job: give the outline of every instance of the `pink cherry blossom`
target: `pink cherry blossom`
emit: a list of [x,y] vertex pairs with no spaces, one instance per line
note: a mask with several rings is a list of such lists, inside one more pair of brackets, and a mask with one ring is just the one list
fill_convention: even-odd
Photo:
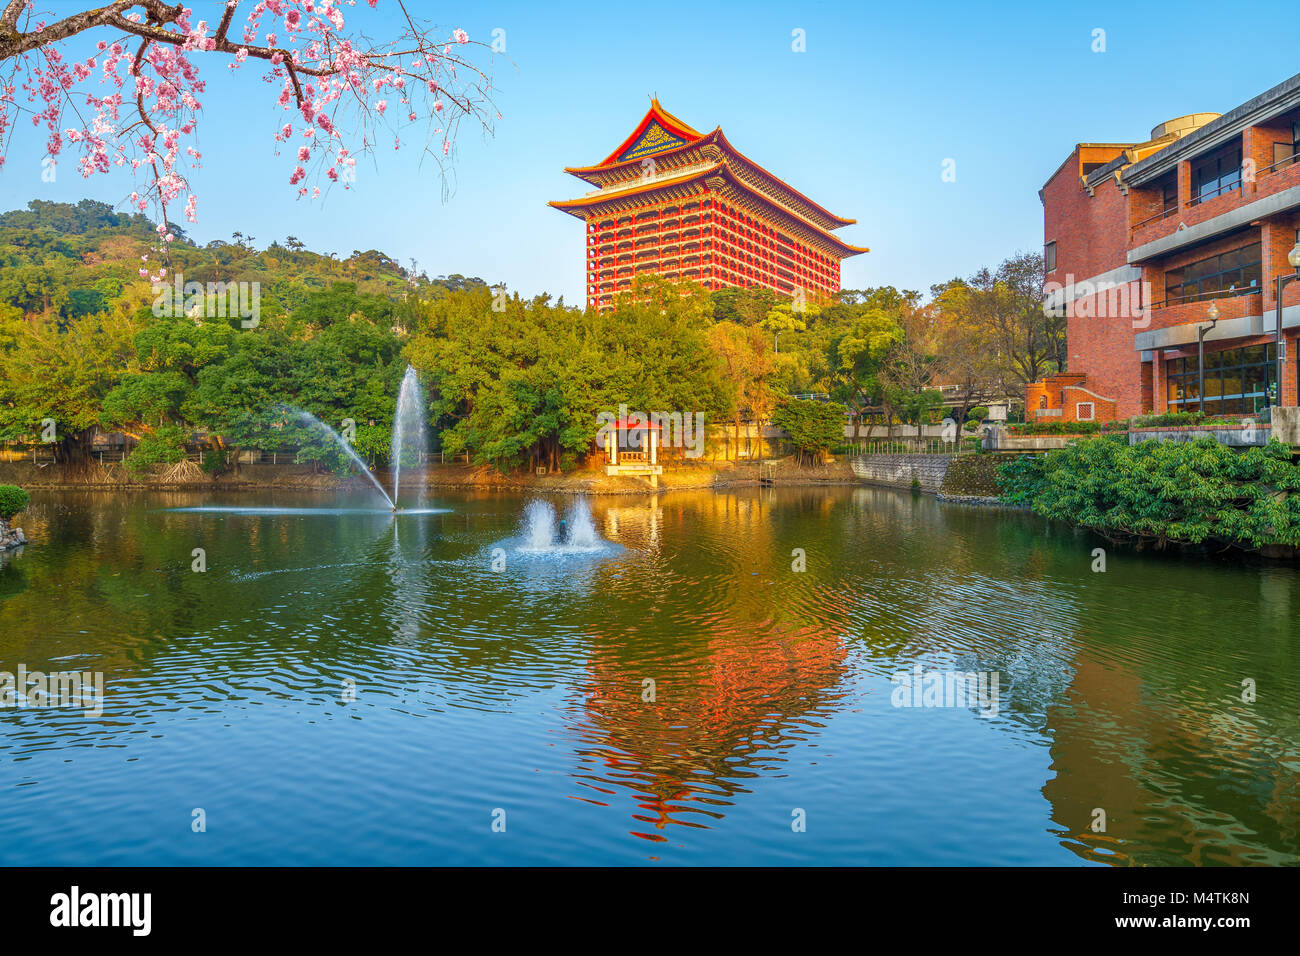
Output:
[[[183,199],[186,220],[196,220],[197,200],[182,171],[198,166],[202,157],[194,142],[207,88],[199,67],[220,60],[233,69],[260,59],[277,107],[298,112],[306,124],[289,181],[300,197],[309,194],[304,182],[311,160],[337,153],[333,164],[321,164],[330,183],[340,181],[340,167],[355,168],[355,160],[341,144],[349,137],[337,125],[346,116],[361,127],[350,134],[367,149],[379,141],[376,126],[396,121],[415,122],[421,113],[410,97],[427,96],[425,116],[443,112],[445,87],[449,106],[489,127],[490,84],[486,75],[452,50],[470,42],[466,31],[455,28],[449,38],[414,23],[387,29],[402,32],[381,43],[367,39],[390,21],[362,22],[379,4],[371,0],[359,9],[352,0],[228,0],[227,4],[204,8],[213,18],[197,20],[191,8],[159,6],[172,20],[146,22],[140,11],[105,5],[102,18],[89,22],[59,12],[51,23],[37,19],[33,2],[22,7],[15,29],[0,42],[15,48],[5,59],[12,69],[0,77],[0,167],[14,138],[8,135],[21,108],[40,129],[50,158],[75,151],[82,176],[109,172],[114,166],[132,170],[139,180],[127,202],[143,212],[152,204],[159,215],[162,247],[174,237],[169,228],[168,206]],[[94,39],[95,56],[65,57],[79,33],[104,30],[112,35]],[[402,109],[389,119],[384,88],[398,91]],[[294,132],[292,123],[281,123],[273,135],[277,142],[287,141]],[[449,156],[450,143],[444,134],[441,153]],[[350,34],[344,16],[359,20]],[[234,23],[240,8],[247,12],[242,23]]]

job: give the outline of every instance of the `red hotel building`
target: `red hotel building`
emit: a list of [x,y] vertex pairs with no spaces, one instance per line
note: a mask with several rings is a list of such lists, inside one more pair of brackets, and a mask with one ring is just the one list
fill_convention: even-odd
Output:
[[869,251],[843,242],[831,232],[856,221],[836,216],[738,152],[719,129],[703,135],[670,114],[656,100],[629,137],[598,165],[564,170],[596,187],[580,198],[548,204],[586,222],[585,272],[588,307],[612,308],[616,294],[631,289],[634,277],[643,274],[696,281],[711,290],[727,287],[768,288],[783,296],[822,300],[841,290],[841,259]]
[[[1160,125],[1144,143],[1079,143],[1039,193],[1044,209],[1048,306],[1066,310],[1069,372],[1027,387],[1026,421],[1097,420],[1202,408],[1208,414],[1249,415],[1271,404],[1297,405],[1296,335],[1300,328],[1300,281],[1285,286],[1280,363],[1277,345],[1275,279],[1297,272],[1288,258],[1300,237],[1300,75],[1224,114],[1193,114]],[[1198,332],[1205,326],[1204,398],[1199,393]],[[1281,402],[1271,392],[1281,367]]]

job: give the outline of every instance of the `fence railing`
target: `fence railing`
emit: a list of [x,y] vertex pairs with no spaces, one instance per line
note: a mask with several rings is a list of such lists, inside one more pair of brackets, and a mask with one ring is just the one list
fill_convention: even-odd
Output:
[[978,436],[967,436],[961,441],[946,441],[942,439],[924,438],[875,439],[856,443],[850,446],[854,454],[917,454],[954,455],[974,452],[970,439]]
[[[27,445],[8,444],[0,447],[0,461],[23,462],[46,465],[57,461],[53,446],[49,444]],[[108,448],[92,448],[88,456],[89,460],[102,464],[112,464],[124,462],[131,452],[118,446]],[[203,452],[193,451],[184,455],[186,459],[200,463],[203,459]]]

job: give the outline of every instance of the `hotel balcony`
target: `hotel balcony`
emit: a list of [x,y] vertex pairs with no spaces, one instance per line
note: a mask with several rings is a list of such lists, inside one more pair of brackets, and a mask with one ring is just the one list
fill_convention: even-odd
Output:
[[1273,330],[1272,312],[1265,316],[1262,291],[1257,289],[1243,294],[1225,295],[1169,304],[1152,308],[1145,315],[1150,318],[1150,327],[1136,333],[1134,343],[1137,350],[1144,352],[1159,349],[1167,349],[1196,344],[1198,327],[1209,322],[1208,312],[1212,303],[1219,311],[1218,323],[1205,337],[1205,341],[1211,342],[1259,336]]
[[[1182,231],[1189,232],[1200,225],[1198,241],[1260,220],[1268,216],[1300,208],[1300,158],[1292,156],[1257,171],[1253,181],[1240,181],[1204,197],[1194,197],[1180,206],[1169,206],[1136,223],[1131,230],[1130,246],[1136,250]],[[1238,210],[1250,210],[1244,216]]]
[[1129,264],[1135,264],[1173,253],[1270,220],[1289,218],[1300,205],[1300,82],[1283,97],[1262,98],[1208,124],[1133,164],[1120,173],[1129,204]]

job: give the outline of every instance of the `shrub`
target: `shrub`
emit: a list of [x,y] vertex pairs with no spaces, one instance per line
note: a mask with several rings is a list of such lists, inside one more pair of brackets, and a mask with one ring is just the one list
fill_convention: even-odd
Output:
[[801,462],[815,460],[821,453],[826,452],[842,444],[844,440],[844,408],[837,403],[787,398],[775,410],[772,417],[773,424],[787,433],[796,449]]
[[1043,491],[1047,474],[1047,455],[1019,455],[998,468],[998,485],[1002,499],[1009,504],[1032,505]]
[[1053,435],[1096,434],[1103,430],[1103,424],[1095,421],[1079,422],[1070,422],[1055,421],[1051,422],[1037,422],[1011,425],[1007,427],[1010,434],[1027,436],[1038,435]]
[[29,494],[20,487],[12,485],[0,485],[0,519],[7,521],[11,520],[18,514],[25,510],[30,500]]
[[201,469],[210,476],[217,476],[228,470],[230,464],[228,452],[223,448],[211,448],[204,451],[200,465]]
[[1145,441],[1133,446],[1118,441],[1088,440],[1039,456],[1026,456],[999,468],[999,483],[1004,501],[1028,505],[1045,517],[1067,520],[1096,531],[1113,540],[1136,539],[1158,544],[1220,542],[1248,548],[1276,545],[1300,547],[1300,467],[1290,461],[1290,447],[1274,440],[1267,447],[1237,451],[1206,436],[1191,442]]
[[989,411],[988,407],[984,406],[976,406],[969,409],[966,414],[966,420],[980,422],[987,418]]
[[1201,412],[1170,412],[1140,416],[1130,419],[1128,423],[1130,427],[1155,427],[1209,425],[1219,423],[1227,423],[1235,426],[1239,425],[1242,419],[1249,416],[1238,415],[1234,416],[1208,416]]
[[186,432],[178,426],[168,425],[159,428],[143,437],[124,463],[126,468],[133,473],[138,474],[146,472],[157,464],[175,464],[185,457]]

